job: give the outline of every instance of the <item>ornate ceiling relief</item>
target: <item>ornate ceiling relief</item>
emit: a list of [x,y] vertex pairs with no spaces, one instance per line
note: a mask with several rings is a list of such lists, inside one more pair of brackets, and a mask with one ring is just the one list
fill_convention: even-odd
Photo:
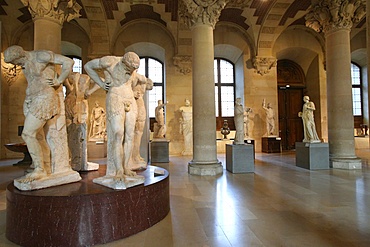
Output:
[[19,76],[22,72],[22,70],[20,66],[17,66],[9,63],[5,63],[4,61],[3,54],[1,54],[1,68],[3,76],[8,85],[9,86],[10,86],[17,80]]
[[181,0],[179,8],[179,13],[182,17],[187,25],[191,27],[197,24],[205,24],[210,25],[214,28],[217,22],[222,10],[226,5],[228,1],[226,0]]
[[31,14],[33,19],[39,17],[47,17],[56,20],[62,25],[65,21],[69,22],[71,20],[80,16],[79,11],[81,10],[81,6],[74,0],[20,0],[28,9]]
[[180,55],[173,57],[173,59],[174,64],[177,68],[178,72],[179,72],[185,75],[191,73],[192,69],[192,58],[189,56],[183,56]]
[[311,28],[318,32],[322,31],[327,32],[339,29],[351,29],[354,23],[359,22],[366,14],[366,7],[365,3],[361,0],[322,0],[324,1],[319,1],[314,5],[311,6],[309,12],[306,16],[306,26]]
[[255,69],[255,72],[263,76],[264,75],[269,73],[272,67],[276,67],[277,63],[277,59],[274,57],[267,57],[257,56],[253,58],[253,65]]

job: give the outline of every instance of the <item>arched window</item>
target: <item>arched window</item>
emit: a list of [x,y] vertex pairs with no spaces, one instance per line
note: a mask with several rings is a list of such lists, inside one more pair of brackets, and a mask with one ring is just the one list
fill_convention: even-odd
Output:
[[82,74],[82,62],[81,58],[75,57],[71,58],[74,60],[73,71],[74,72],[78,72]]
[[356,64],[352,62],[351,65],[351,72],[352,92],[353,108],[354,122],[355,128],[361,128],[363,123],[363,119],[362,100],[362,82],[361,71],[361,67]]
[[234,129],[233,117],[234,115],[235,89],[235,70],[234,66],[231,62],[221,58],[214,58],[214,67],[215,89],[215,97],[216,117],[216,121],[217,129],[221,128],[224,120],[228,120],[229,126],[232,129]]
[[155,109],[159,100],[162,100],[164,103],[164,68],[163,63],[158,60],[154,58],[148,57],[142,57],[140,60],[140,65],[138,73],[144,75],[149,78],[153,81],[153,89],[149,91],[149,106],[148,110],[150,118],[155,118]]

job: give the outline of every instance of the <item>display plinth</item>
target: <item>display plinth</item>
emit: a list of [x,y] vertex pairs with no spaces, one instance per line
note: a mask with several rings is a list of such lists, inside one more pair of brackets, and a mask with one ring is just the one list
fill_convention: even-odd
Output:
[[[105,175],[106,166],[104,165],[97,171],[81,173],[82,181],[74,183],[35,191],[20,191],[14,187],[13,183],[9,184],[6,192],[7,204],[6,227],[6,237],[11,241],[21,246],[29,247],[48,246],[91,246],[110,242],[133,235],[150,227],[162,220],[170,211],[169,190],[169,177],[168,171],[160,167],[148,166],[146,170],[137,173],[145,177],[145,183],[125,190],[115,190],[93,183],[93,179]],[[158,176],[160,170],[163,175]]]
[[254,172],[254,150],[253,145],[249,144],[241,144],[236,145],[232,144],[226,144],[226,170],[233,173],[243,173]]
[[107,157],[107,143],[103,141],[99,142],[100,141],[89,141],[87,144],[88,159],[89,158],[103,158]]
[[280,153],[281,151],[281,138],[279,137],[262,137],[262,152],[269,153]]
[[245,139],[244,142],[245,144],[249,144],[253,146],[253,156],[255,159],[255,140],[253,139]]
[[169,161],[169,143],[170,141],[166,139],[154,139],[150,142],[151,154],[151,162],[160,163],[168,163]]
[[329,143],[316,143],[300,142],[296,142],[295,146],[296,148],[296,166],[307,169],[312,170],[325,169],[329,169]]

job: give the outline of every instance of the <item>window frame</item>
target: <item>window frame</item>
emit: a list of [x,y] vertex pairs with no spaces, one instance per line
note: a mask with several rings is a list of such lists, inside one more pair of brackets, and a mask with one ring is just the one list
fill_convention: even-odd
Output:
[[[356,63],[352,61],[351,62],[351,90],[355,88],[358,88],[360,91],[360,96],[361,114],[359,115],[355,115],[354,106],[354,101],[353,92],[351,92],[352,94],[352,105],[354,121],[354,127],[357,128],[362,128],[363,120],[363,110],[364,112],[363,103],[364,105],[363,98],[363,90],[362,88],[363,84],[362,79],[363,81],[362,74],[362,70],[361,66]],[[360,83],[358,85],[354,84],[353,84],[352,65],[356,66],[359,70],[359,79]]]

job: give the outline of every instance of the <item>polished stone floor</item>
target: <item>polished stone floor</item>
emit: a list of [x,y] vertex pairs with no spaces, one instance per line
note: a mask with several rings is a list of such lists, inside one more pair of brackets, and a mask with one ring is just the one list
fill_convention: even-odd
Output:
[[[256,153],[255,172],[246,174],[233,174],[226,171],[217,177],[204,177],[189,175],[187,171],[187,163],[192,157],[170,156],[170,163],[160,163],[152,164],[168,169],[170,173],[170,193],[171,211],[164,220],[147,230],[125,239],[100,246],[162,247],[173,246],[195,247],[218,246],[224,247],[233,246],[287,246],[298,247],[302,246],[313,247],[326,246],[361,247],[370,246],[370,149],[361,149],[356,152],[363,162],[362,170],[341,170],[335,169],[310,171],[295,166],[295,153],[269,154]],[[15,160],[0,161],[0,247],[17,246],[5,239],[5,221],[6,209],[5,188],[13,179],[22,175],[25,168],[10,166]],[[218,157],[225,167],[225,154]]]

